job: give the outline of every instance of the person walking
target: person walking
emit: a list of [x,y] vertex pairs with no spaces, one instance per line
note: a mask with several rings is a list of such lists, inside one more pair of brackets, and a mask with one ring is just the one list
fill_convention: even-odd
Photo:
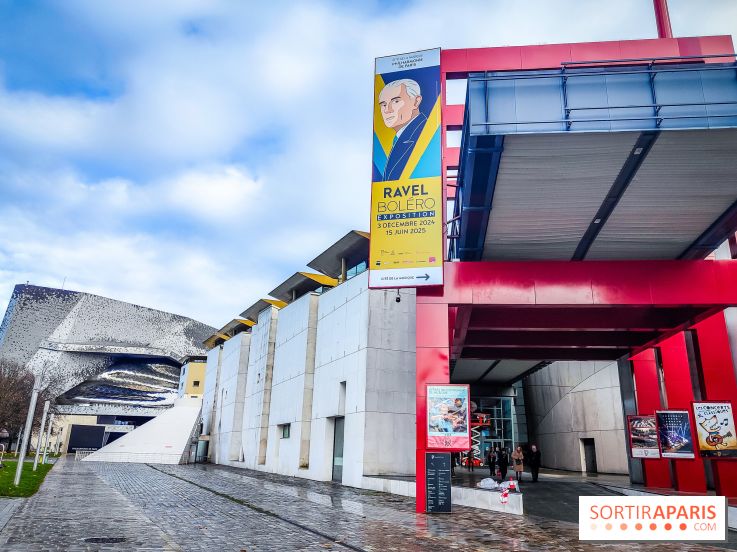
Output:
[[474,471],[474,463],[475,451],[473,447],[468,451],[467,456],[467,465],[468,469],[472,472]]
[[501,479],[503,482],[506,478],[508,469],[509,461],[508,453],[506,448],[504,448],[499,452],[499,456],[497,462],[499,467]]
[[521,481],[522,474],[524,467],[524,455],[521,446],[518,446],[515,451],[511,456],[513,463],[513,468],[515,472],[517,481]]
[[531,447],[531,451],[529,457],[528,462],[532,476],[532,481],[537,483],[539,471],[541,464],[541,452],[534,443]]
[[496,460],[496,454],[491,446],[488,450],[486,459],[488,467],[489,467],[490,475],[493,478],[495,474]]

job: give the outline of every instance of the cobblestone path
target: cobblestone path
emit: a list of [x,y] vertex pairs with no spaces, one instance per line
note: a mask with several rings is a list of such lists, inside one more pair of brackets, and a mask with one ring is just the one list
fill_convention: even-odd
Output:
[[[146,550],[225,551],[354,550],[358,551],[483,550],[577,550],[645,550],[663,552],[707,550],[702,544],[595,545],[578,542],[576,525],[567,522],[512,516],[459,507],[449,516],[416,515],[412,499],[335,485],[211,465],[179,466],[75,462],[66,457],[51,471],[39,494],[25,501],[0,534],[0,550]],[[84,542],[88,537],[117,537],[127,539],[121,543],[103,544]]]

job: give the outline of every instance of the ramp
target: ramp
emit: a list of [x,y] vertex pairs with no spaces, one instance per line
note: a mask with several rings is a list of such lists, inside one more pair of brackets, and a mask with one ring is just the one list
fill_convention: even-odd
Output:
[[201,398],[183,398],[175,401],[174,406],[138,428],[86,457],[82,461],[176,464],[184,463],[184,459],[189,457],[189,446],[193,434],[198,427],[202,403]]

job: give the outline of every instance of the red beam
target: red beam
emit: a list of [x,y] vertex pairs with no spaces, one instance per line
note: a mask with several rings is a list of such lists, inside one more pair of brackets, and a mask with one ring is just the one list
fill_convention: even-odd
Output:
[[[696,433],[693,423],[691,403],[694,399],[693,385],[691,378],[691,368],[684,333],[680,332],[658,344],[661,356],[667,399],[667,407],[671,410],[688,410],[691,421],[692,433],[695,439]],[[673,461],[673,467],[675,490],[705,494],[707,489],[703,461],[696,450],[694,459],[678,459]]]
[[627,354],[630,349],[624,348],[526,348],[513,347],[509,348],[499,347],[463,347],[462,358],[485,360],[507,359],[514,360],[547,360],[551,361],[560,360],[615,360]]
[[658,38],[672,38],[673,36],[668,9],[667,0],[653,0],[658,36]]
[[737,263],[733,261],[698,261],[597,261],[575,262],[561,261],[527,262],[445,262],[444,267],[446,285],[417,300],[423,302],[443,303],[453,306],[468,304],[493,306],[580,307],[606,306],[659,307],[681,307],[685,305],[707,308],[733,306],[737,305]]
[[472,330],[468,332],[463,346],[486,347],[502,346],[507,347],[632,347],[641,346],[652,340],[656,339],[660,334],[655,332],[599,331],[521,331],[517,330],[487,331]]
[[[654,415],[656,410],[662,409],[660,397],[660,392],[655,353],[654,349],[648,349],[636,355],[631,358],[634,376],[637,407],[637,413],[641,415]],[[672,488],[669,460],[659,458],[657,459],[642,459],[645,484],[647,488]]]
[[454,323],[454,328],[452,346],[452,356],[455,357],[459,356],[466,340],[470,317],[472,312],[472,307],[468,306],[457,307]]
[[474,307],[469,324],[469,330],[507,330],[552,331],[562,330],[573,331],[607,331],[612,330],[634,332],[663,332],[700,317],[706,311],[702,309],[689,307],[676,308],[598,307],[572,308],[560,307],[531,307]]
[[[732,355],[724,314],[720,313],[695,326],[699,363],[701,374],[701,391],[703,400],[722,401],[730,401],[733,405],[737,405],[737,383],[733,366]],[[714,477],[714,482],[717,494],[737,499],[737,463],[732,459],[710,458]]]
[[517,46],[463,49],[445,49],[441,51],[441,71],[448,78],[464,78],[471,72],[484,71],[529,70],[552,68],[559,68],[562,61],[596,61],[608,59],[623,59],[699,55],[716,55],[734,52],[731,39],[728,35],[679,38],[667,38],[580,43],[570,43],[528,46]]

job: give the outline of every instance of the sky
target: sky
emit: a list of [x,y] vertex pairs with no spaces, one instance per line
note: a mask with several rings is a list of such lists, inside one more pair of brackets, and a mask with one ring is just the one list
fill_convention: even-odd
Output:
[[[15,284],[24,283],[84,291],[180,314],[220,327],[296,271],[348,231],[368,228],[371,163],[373,61],[375,57],[434,47],[457,48],[628,39],[657,37],[651,0],[594,1],[590,0],[346,1],[94,0],[0,0],[0,313],[4,312]],[[670,13],[675,36],[737,34],[737,2],[733,0],[670,0]]]

